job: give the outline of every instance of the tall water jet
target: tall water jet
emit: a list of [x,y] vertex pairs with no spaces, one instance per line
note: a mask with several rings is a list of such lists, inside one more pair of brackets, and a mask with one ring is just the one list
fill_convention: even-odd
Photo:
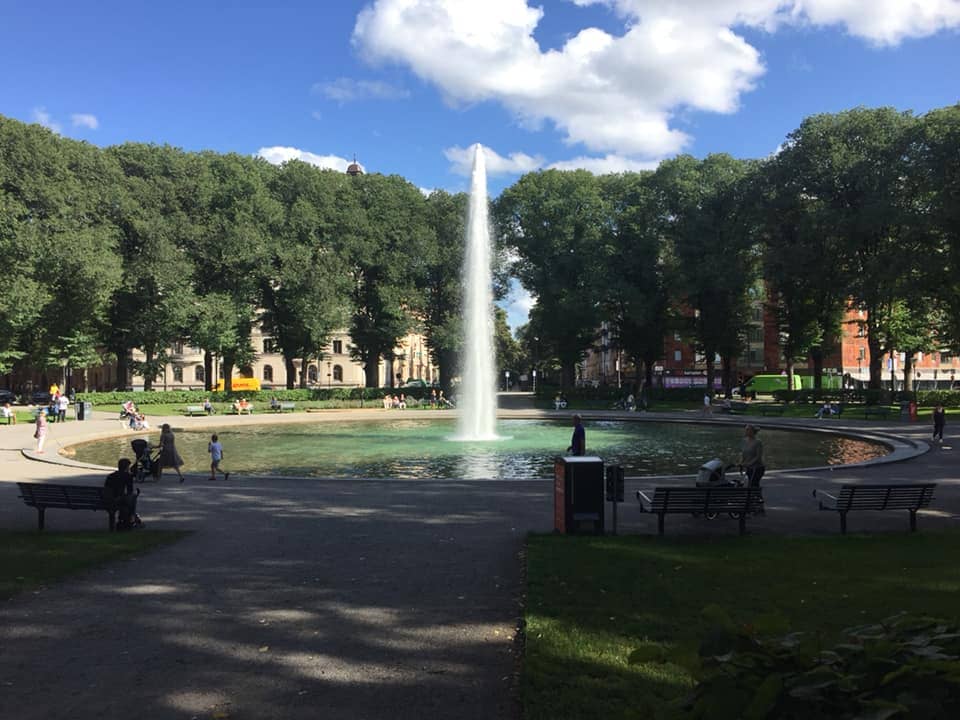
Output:
[[488,202],[484,153],[481,145],[475,144],[474,151],[466,241],[465,259],[462,278],[465,339],[461,365],[461,384],[458,401],[458,440],[496,440],[496,399],[492,278]]

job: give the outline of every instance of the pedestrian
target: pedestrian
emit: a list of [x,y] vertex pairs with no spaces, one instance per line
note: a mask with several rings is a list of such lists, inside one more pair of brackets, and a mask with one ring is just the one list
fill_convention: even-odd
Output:
[[704,416],[708,416],[712,414],[712,400],[710,392],[706,391],[703,398],[703,402],[702,413]]
[[8,425],[17,425],[17,418],[16,413],[11,406],[10,402],[6,402],[2,408],[0,408],[0,417],[8,418]]
[[571,444],[567,451],[572,455],[577,456],[581,456],[585,455],[585,430],[582,422],[582,418],[580,414],[574,414],[574,430],[571,439]]
[[184,477],[179,469],[184,463],[183,459],[176,450],[174,434],[169,424],[163,423],[161,430],[159,447],[160,451],[159,460],[158,482],[162,474],[163,469],[167,467],[173,467],[176,471],[180,479],[180,483],[184,483]]
[[225,472],[218,467],[223,458],[223,448],[221,443],[219,442],[217,434],[213,434],[208,445],[208,451],[211,456],[211,471],[209,480],[215,480],[217,471],[224,475],[224,480],[229,480],[230,472]]
[[70,403],[68,396],[61,393],[57,400],[58,422],[65,422],[67,410]]
[[744,432],[745,437],[742,443],[739,464],[743,469],[748,481],[748,487],[759,488],[761,480],[765,472],[765,467],[763,463],[763,444],[757,437],[757,429],[751,425],[746,425]]
[[107,476],[104,486],[110,508],[117,513],[116,530],[128,529],[143,524],[136,512],[137,493],[134,488],[134,478],[130,471],[131,461],[125,457],[118,460],[118,470]]
[[36,416],[36,427],[34,437],[37,441],[37,447],[36,451],[39,455],[44,453],[43,448],[48,430],[46,412],[44,408],[38,408]]
[[938,404],[935,408],[932,415],[934,424],[933,437],[933,441],[942,443],[945,424],[945,411],[942,405]]

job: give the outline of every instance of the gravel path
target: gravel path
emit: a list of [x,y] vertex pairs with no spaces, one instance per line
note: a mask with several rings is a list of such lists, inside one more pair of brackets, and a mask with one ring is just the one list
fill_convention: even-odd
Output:
[[[551,529],[552,503],[549,481],[356,481],[234,478],[212,484],[196,476],[182,486],[168,480],[144,487],[140,511],[152,528],[192,530],[188,538],[138,559],[104,567],[0,604],[0,718],[50,720],[58,718],[314,718],[354,720],[389,718],[515,718],[513,632],[519,614],[523,541],[527,532]],[[747,525],[755,533],[838,533],[836,515],[818,512],[809,490],[852,481],[939,481],[935,511],[921,515],[920,530],[960,526],[960,483],[951,434],[943,446],[907,462],[864,468],[772,474],[765,482],[769,513]],[[0,428],[0,478],[103,483],[101,472],[28,461],[18,450],[30,446],[30,427]],[[0,482],[0,528],[34,529],[37,514],[17,500],[15,484]],[[667,534],[736,534],[735,522],[669,517]],[[48,531],[105,527],[104,514],[52,510],[47,516]],[[907,532],[907,513],[851,515],[850,530]],[[82,436],[117,431],[111,420],[53,426],[48,449]],[[656,520],[628,502],[620,510],[621,531],[656,533]],[[885,430],[918,440],[926,436],[926,427],[869,423],[870,431]],[[689,479],[628,482],[628,490],[671,482],[687,484]]]

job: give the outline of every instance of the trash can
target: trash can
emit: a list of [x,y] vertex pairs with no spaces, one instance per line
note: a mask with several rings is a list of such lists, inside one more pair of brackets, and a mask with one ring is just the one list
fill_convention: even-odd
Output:
[[75,404],[75,408],[76,420],[80,421],[92,419],[92,403],[88,401],[80,401]]
[[569,456],[556,458],[554,478],[554,528],[557,533],[576,534],[581,531],[581,525],[589,524],[593,533],[604,534],[604,502],[605,488],[603,459],[595,456]]

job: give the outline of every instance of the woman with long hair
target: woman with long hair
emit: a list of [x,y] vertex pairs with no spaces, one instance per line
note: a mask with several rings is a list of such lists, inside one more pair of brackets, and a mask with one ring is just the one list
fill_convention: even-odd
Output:
[[160,450],[158,480],[161,478],[163,469],[167,467],[173,467],[176,471],[180,479],[180,483],[184,483],[184,477],[179,469],[184,463],[183,459],[176,450],[174,434],[169,424],[163,423],[161,430],[159,448]]

